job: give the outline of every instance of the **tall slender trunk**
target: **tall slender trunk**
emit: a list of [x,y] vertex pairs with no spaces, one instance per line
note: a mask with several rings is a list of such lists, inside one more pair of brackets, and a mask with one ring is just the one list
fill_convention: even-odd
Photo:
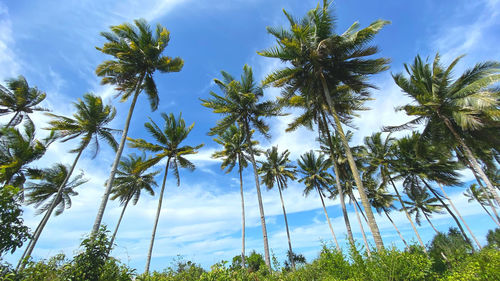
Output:
[[427,253],[427,251],[423,242],[411,217],[397,189],[391,177],[389,175],[388,177],[394,189],[398,199],[406,216],[410,223],[414,231],[421,246],[425,253]]
[[131,199],[131,197],[127,199],[124,205],[118,221],[112,236],[111,239],[109,246],[108,252],[108,256],[111,251],[112,250],[114,241],[118,230],[122,220],[123,216],[128,204]]
[[288,241],[289,250],[290,254],[290,261],[293,269],[295,270],[295,262],[293,258],[293,252],[290,235],[289,229],[286,212],[284,202],[282,195],[282,189],[281,184],[280,184],[278,179],[277,178],[277,183],[283,212],[287,235]]
[[438,233],[439,235],[439,232],[434,226],[431,222],[428,216],[425,212],[421,212],[425,215],[424,216],[432,228],[433,228],[437,235]]
[[435,197],[439,200],[442,205],[452,217],[456,223],[460,230],[464,238],[468,243],[472,245],[462,226],[459,221],[455,215],[450,209],[447,204],[443,201],[441,197],[426,181],[422,179],[422,181]]
[[406,249],[409,249],[409,246],[406,241],[403,237],[401,233],[394,222],[393,221],[391,217],[390,217],[388,212],[385,209],[384,212],[386,216],[393,226],[397,232],[399,236],[402,240],[405,245]]
[[[486,208],[483,204],[483,203],[478,200],[477,201],[477,197],[476,200],[481,206],[490,217],[497,225],[498,226],[500,227],[500,223],[496,220]],[[494,209],[494,206],[493,207]]]
[[159,198],[155,221],[152,232],[150,244],[147,257],[145,269],[145,273],[148,274],[149,272],[150,263],[152,255],[153,247],[156,233],[157,225],[158,223],[161,210],[165,186],[168,173],[169,165],[171,158],[172,157],[168,157],[164,175],[163,181]]
[[337,249],[340,253],[341,249],[336,238],[334,231],[325,206],[323,197],[318,187],[317,190],[317,191],[321,200],[324,212],[330,229]]
[[255,159],[254,152],[250,137],[251,135],[249,125],[246,121],[244,124],[246,132],[248,137],[247,139],[247,143],[249,147],[250,153],[250,159],[252,163],[253,170],[258,199],[260,215],[261,217],[261,221],[263,237],[264,250],[265,258],[265,262],[267,266],[270,271],[272,270],[271,265],[269,250],[268,240],[267,233],[264,210],[261,193],[257,167]]
[[12,117],[8,123],[5,127],[7,128],[11,127],[14,120],[16,119],[19,114],[19,112],[16,112],[13,117]]
[[125,144],[131,120],[137,99],[140,93],[141,88],[140,87],[144,78],[143,74],[136,85],[136,89],[132,100],[126,120],[122,135],[118,149],[115,156],[114,162],[113,162],[110,174],[101,202],[91,233],[91,237],[94,237],[94,234],[96,234],[101,224],[104,213],[109,197],[111,191],[115,176],[121,157]]
[[72,165],[65,178],[59,187],[55,198],[45,213],[30,242],[28,246],[22,256],[18,264],[17,268],[23,269],[25,265],[25,261],[30,257],[33,250],[45,226],[49,219],[59,200],[58,200],[61,196],[65,186],[70,178],[84,149],[86,145],[84,145],[82,149],[79,150],[74,160]]
[[443,194],[450,204],[453,209],[456,213],[460,220],[464,225],[465,226],[477,245],[479,249],[483,249],[482,248],[478,240],[473,233],[466,222],[465,221],[458,210],[455,206],[450,198],[449,198],[441,184],[438,184],[438,185],[443,193]]
[[242,213],[242,250],[241,254],[242,260],[242,267],[244,268],[246,267],[245,262],[245,211],[244,196],[243,187],[242,170],[241,159],[239,155],[238,158],[238,166],[239,170],[240,186],[241,201]]
[[[472,172],[477,182],[480,187],[485,189],[486,194],[486,198],[496,218],[496,220],[493,218],[489,212],[480,201],[476,198],[476,199],[483,208],[498,226],[500,226],[500,217],[497,212],[494,204],[490,197],[491,196],[483,185],[478,175],[474,169],[473,169],[472,165],[468,160],[467,158],[458,157],[461,159],[462,159]],[[456,151],[457,157],[459,153],[457,149]]]
[[353,245],[355,244],[351,227],[348,215],[346,208],[345,200],[342,186],[341,185],[339,175],[338,165],[335,159],[335,155],[331,138],[331,134],[323,111],[321,114],[323,121],[323,125],[325,129],[327,137],[328,144],[330,149],[330,155],[332,159],[336,185],[340,201],[344,219],[348,236],[349,242]]
[[323,87],[325,97],[328,105],[328,109],[330,113],[333,117],[336,125],[337,132],[338,132],[345,149],[347,159],[360,195],[362,204],[364,207],[368,220],[368,224],[372,233],[377,249],[380,250],[384,248],[383,243],[378,226],[375,220],[368,197],[367,196],[357,168],[352,153],[345,135],[338,115],[332,102],[329,90],[327,85],[326,80],[321,73],[321,80]]
[[443,120],[445,124],[451,132],[463,150],[465,155],[471,164],[473,169],[475,170],[486,185],[489,191],[494,198],[497,204],[500,205],[500,198],[496,190],[476,159],[471,150],[466,144],[465,142],[459,135],[453,127],[450,120],[445,116],[441,115],[438,111],[438,116]]
[[359,224],[363,239],[366,249],[368,256],[371,256],[371,252],[366,236],[359,213],[355,198],[353,197],[355,196],[350,196],[351,198],[355,203],[353,204],[355,209],[356,216]]

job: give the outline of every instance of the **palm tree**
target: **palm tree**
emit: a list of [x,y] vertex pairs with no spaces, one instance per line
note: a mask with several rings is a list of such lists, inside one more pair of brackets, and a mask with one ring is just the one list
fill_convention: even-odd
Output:
[[421,216],[423,215],[433,229],[438,234],[439,232],[432,223],[429,218],[431,217],[433,213],[442,213],[442,205],[438,203],[438,199],[429,195],[425,190],[416,188],[408,190],[407,195],[409,199],[408,201],[404,201],[407,207],[408,207],[408,211],[411,215],[415,214],[415,219],[418,225],[421,225]]
[[[226,169],[226,173],[231,172],[236,165],[238,165],[238,169],[240,184],[240,189],[242,213],[242,249],[241,258],[242,256],[241,264],[244,268],[245,266],[245,210],[243,186],[242,171],[248,166],[249,156],[249,147],[247,142],[247,138],[250,138],[242,128],[234,124],[213,140],[223,146],[223,150],[214,152],[212,155],[213,158],[222,158],[221,169]],[[256,145],[258,141],[252,141],[252,145]]]
[[[72,204],[71,196],[77,196],[78,194],[74,189],[88,181],[83,178],[83,173],[76,176],[70,181],[67,179],[70,168],[62,164],[54,164],[52,167],[40,170],[32,170],[28,173],[30,178],[33,181],[28,182],[26,189],[28,191],[26,203],[29,205],[33,205],[38,209],[35,214],[47,213],[54,205],[55,211],[55,217],[63,213],[64,209],[69,209]],[[23,258],[28,253],[27,249],[34,247],[33,245],[37,243],[39,236],[45,227],[48,220],[43,217],[35,231],[39,235],[34,236],[30,241],[26,250],[23,254]],[[61,192],[59,191],[63,181],[65,183]],[[20,263],[23,259],[21,257]]]
[[177,119],[171,112],[169,115],[162,113],[161,115],[165,122],[162,129],[150,118],[150,122],[144,124],[145,127],[157,143],[150,143],[143,139],[134,139],[128,138],[130,147],[139,149],[145,151],[156,153],[153,157],[144,162],[143,167],[150,167],[159,163],[162,159],[167,158],[164,175],[159,198],[155,221],[153,228],[145,269],[146,275],[149,271],[149,269],[154,242],[156,231],[161,210],[168,170],[172,170],[177,181],[177,185],[180,185],[179,166],[191,170],[195,169],[194,164],[184,157],[187,155],[196,154],[198,149],[204,145],[202,144],[195,146],[180,146],[194,127],[194,123],[187,127],[185,122],[180,113]]
[[[325,106],[328,113],[334,119],[335,127],[345,148],[347,158],[356,184],[359,188],[361,200],[368,216],[369,224],[378,249],[383,248],[383,243],[351,151],[343,130],[341,116],[353,114],[338,111],[343,108],[342,103],[348,102],[355,103],[364,101],[369,94],[367,90],[375,87],[368,82],[367,76],[381,72],[387,69],[389,60],[384,58],[368,58],[378,52],[377,47],[368,45],[372,39],[388,22],[381,20],[376,21],[366,28],[360,30],[357,21],[341,35],[334,33],[334,19],[330,13],[328,0],[324,0],[322,8],[318,5],[315,9],[310,10],[302,20],[296,20],[285,11],[286,16],[290,24],[290,29],[274,28],[267,27],[268,32],[276,37],[277,46],[258,53],[267,57],[277,58],[290,65],[271,73],[265,80],[263,84],[272,84],[278,87],[285,86],[289,92],[299,92],[307,100],[318,101]],[[337,95],[338,86],[348,88],[347,95]]]
[[45,153],[48,147],[54,140],[53,134],[41,140],[35,138],[35,128],[33,122],[29,122],[25,124],[23,133],[18,128],[5,127],[0,129],[0,183],[4,183],[4,186],[11,185],[21,189],[17,196],[22,201],[24,197],[23,187],[26,180],[26,174],[30,169],[27,165],[41,158]]
[[[259,102],[263,95],[263,89],[255,83],[251,67],[245,65],[242,72],[241,81],[236,81],[228,72],[222,71],[223,80],[214,79],[215,83],[219,86],[224,95],[224,97],[213,92],[209,93],[213,98],[205,99],[201,99],[202,105],[212,109],[214,113],[219,113],[223,114],[223,118],[217,122],[217,125],[210,130],[209,135],[213,135],[220,134],[236,123],[250,136],[253,128],[266,137],[268,137],[269,126],[261,118],[280,115],[280,107],[270,101]],[[251,136],[246,139],[249,150],[250,162],[252,163],[259,206],[263,236],[265,260],[267,266],[271,270],[271,265],[264,211],[260,189],[257,167],[255,159],[255,150],[252,145]]]
[[298,180],[305,183],[304,195],[308,196],[313,189],[317,191],[321,200],[324,212],[327,220],[338,251],[342,251],[338,243],[332,226],[324,203],[325,190],[329,192],[329,186],[333,185],[333,178],[327,171],[331,165],[330,161],[320,154],[318,158],[312,150],[300,156],[298,160],[298,164],[300,168],[298,171],[304,176]]
[[145,155],[137,156],[134,154],[129,154],[127,158],[122,158],[119,165],[113,185],[111,200],[119,199],[120,203],[123,207],[122,211],[110,241],[110,251],[113,246],[114,241],[121,222],[125,211],[130,201],[135,205],[136,205],[143,190],[147,192],[152,196],[154,196],[154,192],[153,187],[158,186],[154,177],[160,173],[160,171],[155,171],[150,173],[146,173],[146,169],[143,164],[148,160]]
[[378,132],[364,138],[364,147],[365,153],[364,157],[368,165],[366,172],[371,175],[378,172],[383,184],[390,182],[395,192],[397,198],[407,218],[410,223],[423,250],[426,251],[425,246],[412,219],[394,182],[395,178],[395,171],[393,171],[393,164],[398,164],[398,159],[394,157],[395,140],[389,133],[384,140],[382,137],[382,133]]
[[[498,204],[500,204],[500,198],[490,180],[485,173],[467,142],[467,137],[473,132],[486,127],[492,122],[498,121],[500,103],[499,92],[492,88],[500,79],[500,62],[490,62],[478,63],[473,68],[466,70],[458,79],[453,80],[452,75],[453,69],[462,56],[458,57],[447,67],[441,66],[439,53],[432,64],[422,61],[421,56],[416,57],[412,65],[405,65],[406,72],[411,77],[407,78],[401,73],[393,75],[394,80],[404,93],[413,99],[414,103],[401,107],[407,114],[416,118],[400,126],[389,127],[385,130],[393,130],[409,128],[415,125],[424,124],[425,126],[422,136],[428,138],[435,136],[440,132],[449,132],[468,160],[471,169],[479,175]],[[494,138],[500,138],[497,128],[489,137]]]
[[[69,151],[73,153],[77,154],[64,180],[60,183],[58,192],[56,197],[60,197],[78,162],[84,150],[90,145],[93,149],[93,159],[97,156],[100,146],[99,141],[103,140],[115,150],[118,147],[113,135],[117,130],[106,127],[114,118],[116,114],[115,108],[109,105],[104,105],[101,97],[96,96],[90,93],[86,93],[83,97],[73,104],[76,110],[72,118],[49,113],[46,114],[54,118],[48,122],[50,126],[46,129],[50,130],[64,142],[78,138],[81,138],[80,142],[76,148]],[[32,243],[27,247],[25,257],[20,260],[28,259],[36,244],[42,231],[34,232]],[[50,217],[52,212],[56,206],[55,201],[49,207],[43,219],[43,225],[45,225]],[[21,268],[24,268],[25,263],[21,261]]]
[[411,136],[404,137],[398,140],[395,145],[394,158],[398,160],[393,162],[393,168],[403,180],[403,186],[407,192],[412,189],[429,190],[452,217],[459,228],[466,241],[470,241],[458,219],[448,206],[442,199],[440,194],[428,183],[432,181],[449,186],[454,186],[459,185],[458,163],[450,159],[450,152],[441,146],[430,142],[423,143],[421,133],[413,132]]
[[[485,211],[496,224],[500,227],[500,222],[494,218],[491,214],[486,208],[487,207],[484,207],[489,205],[489,203],[486,198],[487,196],[491,196],[482,188],[478,188],[476,184],[471,184],[464,194],[468,199],[468,202],[477,201]],[[492,209],[496,207],[491,205]]]
[[111,32],[102,32],[101,34],[107,41],[102,47],[97,49],[105,54],[112,56],[116,59],[104,61],[97,67],[96,74],[102,78],[101,84],[112,84],[119,93],[122,103],[133,95],[132,101],[128,112],[119,146],[111,170],[104,194],[93,226],[92,233],[96,233],[99,229],[113,184],[115,174],[118,167],[125,144],[133,111],[139,94],[144,91],[150,103],[151,108],[154,112],[158,108],[159,98],[158,91],[152,74],[157,70],[162,73],[179,72],[183,66],[183,61],[180,57],[173,58],[161,55],[170,41],[170,32],[159,24],[153,33],[150,27],[144,19],[134,20],[135,27],[128,23],[110,27]]
[[375,185],[369,186],[368,191],[368,195],[371,204],[375,209],[379,215],[384,213],[393,226],[405,245],[406,248],[409,249],[409,246],[396,225],[392,219],[389,214],[391,211],[396,209],[393,203],[395,200],[394,196],[387,191],[385,186],[381,184],[377,185],[374,181]]
[[[296,172],[295,169],[296,167],[290,164],[289,155],[290,154],[287,149],[280,154],[277,146],[273,146],[272,148],[267,150],[265,154],[266,160],[264,161],[259,161],[261,166],[258,171],[261,175],[262,181],[270,191],[276,184],[278,188],[283,211],[289,247],[289,253],[293,254],[287,218],[284,202],[282,195],[282,190],[288,187],[287,183],[288,179],[294,180]],[[295,269],[295,260],[290,259],[292,268]]]
[[0,85],[0,116],[14,113],[14,115],[5,127],[13,127],[21,123],[25,119],[32,123],[29,114],[35,111],[48,111],[47,109],[37,106],[46,98],[46,94],[35,87],[29,87],[28,83],[23,76],[18,76],[20,77],[7,80],[7,87]]

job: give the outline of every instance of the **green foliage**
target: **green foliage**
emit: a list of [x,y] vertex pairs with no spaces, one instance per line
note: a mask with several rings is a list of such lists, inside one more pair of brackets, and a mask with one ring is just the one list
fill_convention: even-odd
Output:
[[487,241],[488,242],[487,247],[495,249],[500,250],[500,228],[496,228],[495,230],[489,230],[486,237]]
[[468,256],[463,262],[457,263],[455,264],[449,274],[439,280],[468,281],[479,281],[500,280],[500,250],[486,248],[476,254]]
[[463,236],[460,233],[456,228],[451,228],[447,234],[441,233],[437,234],[433,239],[430,244],[429,250],[428,252],[433,261],[433,269],[437,272],[443,272],[454,264],[463,260],[468,256],[469,256],[472,250],[472,246],[464,240]]
[[3,254],[9,251],[12,253],[18,248],[22,246],[23,244],[30,236],[28,227],[23,224],[22,215],[23,211],[19,203],[15,199],[15,198],[20,189],[10,186],[6,186],[0,189],[0,259]]

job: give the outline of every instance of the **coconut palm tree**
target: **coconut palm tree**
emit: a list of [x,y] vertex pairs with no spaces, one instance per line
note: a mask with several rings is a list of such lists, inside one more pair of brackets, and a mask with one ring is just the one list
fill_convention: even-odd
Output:
[[[224,117],[218,121],[216,126],[210,129],[209,135],[215,135],[223,132],[236,123],[245,131],[247,135],[251,137],[251,130],[255,129],[265,137],[269,137],[269,127],[262,118],[280,115],[280,107],[271,101],[259,101],[263,96],[263,91],[261,87],[256,84],[251,67],[245,65],[243,68],[243,73],[240,81],[235,80],[229,73],[222,71],[223,80],[214,79],[215,83],[219,86],[224,95],[219,95],[213,92],[210,92],[211,98],[207,99],[201,99],[202,105],[213,110],[214,113],[221,113]],[[250,161],[253,167],[263,234],[265,261],[269,269],[271,269],[271,262],[270,258],[265,217],[261,194],[254,149],[252,145],[252,139],[248,137],[247,142],[249,149]]]
[[131,119],[138,96],[142,91],[147,95],[152,111],[157,109],[159,101],[158,91],[153,76],[154,72],[158,71],[162,73],[179,72],[183,66],[183,61],[180,57],[172,58],[162,54],[170,40],[170,32],[159,24],[153,32],[147,22],[143,19],[134,20],[134,25],[127,23],[111,27],[111,32],[102,32],[101,34],[107,41],[103,46],[97,49],[105,54],[113,56],[115,60],[108,60],[101,63],[95,71],[98,76],[103,77],[101,83],[114,85],[123,103],[132,95],[132,100],[125,123],[120,142],[111,170],[104,194],[93,226],[92,233],[96,233],[99,229],[113,183],[115,174],[119,164],[127,136]]
[[[64,180],[60,183],[59,190],[56,197],[60,197],[77,164],[84,150],[90,145],[93,150],[92,157],[96,157],[100,147],[100,141],[103,140],[115,150],[117,149],[117,143],[113,136],[118,130],[106,127],[114,118],[116,114],[115,108],[110,105],[104,105],[102,98],[87,92],[83,97],[73,104],[76,109],[73,118],[47,113],[53,119],[49,121],[49,125],[46,129],[50,130],[64,142],[75,139],[80,138],[79,146],[69,151],[76,154],[75,158]],[[41,233],[35,231],[31,244],[27,247],[25,256],[21,260],[26,260],[31,254]],[[50,217],[56,205],[54,200],[47,210],[43,219],[44,226]],[[21,261],[21,269],[26,264]]]
[[116,226],[110,241],[110,251],[113,246],[114,241],[121,222],[125,211],[130,201],[135,205],[136,205],[141,195],[141,192],[144,191],[148,193],[152,196],[154,196],[154,192],[153,187],[158,186],[154,177],[160,173],[160,171],[155,171],[150,173],[146,173],[147,168],[144,167],[144,163],[148,160],[145,155],[138,156],[134,154],[129,154],[127,158],[122,158],[119,165],[113,185],[111,200],[118,199],[123,208]]
[[[54,164],[53,167],[40,170],[32,170],[28,173],[31,181],[27,183],[26,190],[28,193],[26,203],[29,205],[33,205],[38,209],[35,214],[47,213],[51,208],[55,209],[55,216],[60,215],[65,209],[69,209],[72,204],[71,196],[77,196],[78,194],[74,189],[88,181],[83,178],[83,173],[77,175],[71,180],[67,179],[71,167],[60,164]],[[36,229],[35,234],[38,234],[31,239],[26,250],[23,254],[23,257],[28,258],[31,254],[27,255],[29,249],[34,247],[38,240],[40,235],[45,227],[48,220],[43,217]],[[61,192],[59,192],[62,182],[65,182]],[[22,262],[23,258],[19,261]]]
[[[394,80],[406,95],[413,99],[413,102],[398,109],[416,118],[400,126],[389,127],[385,130],[394,130],[410,128],[419,124],[424,124],[425,128],[422,134],[423,138],[431,138],[439,132],[449,132],[457,146],[460,147],[471,166],[470,167],[481,179],[485,184],[497,203],[500,204],[500,198],[466,140],[470,132],[476,131],[488,126],[492,122],[499,122],[500,108],[499,92],[492,87],[500,80],[500,62],[490,62],[478,63],[472,68],[467,70],[458,78],[454,80],[452,76],[453,69],[462,57],[457,57],[447,68],[440,63],[440,57],[437,53],[432,64],[425,62],[417,55],[412,65],[404,65],[409,78],[400,73],[393,75]],[[491,138],[500,138],[500,135],[497,130],[492,132]]]
[[43,107],[37,106],[46,98],[46,94],[35,87],[30,87],[24,76],[20,76],[17,78],[13,78],[6,81],[7,87],[0,85],[0,116],[11,114],[14,114],[6,126],[7,127],[12,127],[16,126],[26,119],[30,122],[32,122],[28,115],[36,111],[49,111]]
[[331,162],[322,155],[317,156],[312,150],[300,156],[298,163],[299,168],[298,172],[302,174],[303,177],[299,179],[299,182],[303,182],[305,184],[304,195],[308,196],[312,190],[317,191],[322,203],[323,209],[327,220],[338,251],[342,251],[338,243],[332,226],[325,206],[323,197],[325,196],[325,191],[330,191],[329,186],[333,185],[333,177],[326,171],[331,167]]
[[24,127],[24,131],[22,133],[18,128],[5,127],[0,129],[0,183],[4,183],[4,186],[11,185],[20,189],[20,192],[16,195],[22,202],[24,197],[23,187],[26,180],[26,174],[30,169],[27,165],[41,158],[45,153],[48,147],[54,140],[53,133],[46,138],[40,140],[35,138],[35,128],[33,122],[27,122]]
[[[290,180],[294,180],[296,175],[295,166],[290,164],[289,158],[290,153],[287,149],[281,153],[278,152],[278,146],[274,146],[265,152],[266,161],[258,161],[261,165],[258,171],[261,175],[262,181],[270,191],[275,186],[277,186],[279,193],[284,216],[289,248],[289,253],[293,254],[291,241],[288,224],[284,201],[282,194],[282,190],[288,188],[287,181]],[[292,268],[295,269],[295,261],[291,258],[290,260]]]
[[[500,227],[500,222],[494,218],[491,214],[486,208],[485,206],[486,206],[490,205],[486,197],[491,196],[482,188],[478,188],[477,184],[471,184],[464,194],[468,199],[468,202],[477,201],[485,211],[496,224]],[[495,208],[495,205],[490,207]]]
[[393,168],[403,180],[403,186],[407,192],[412,189],[429,190],[441,204],[444,209],[450,214],[460,230],[466,241],[470,241],[458,219],[448,206],[443,200],[441,195],[430,185],[430,181],[449,186],[455,186],[460,184],[458,170],[458,163],[450,159],[450,152],[446,149],[440,146],[430,142],[422,143],[421,133],[413,132],[412,135],[404,137],[398,140],[395,145],[394,158],[398,160],[393,162]]
[[156,153],[153,157],[147,160],[143,163],[143,167],[150,167],[157,164],[166,157],[167,159],[158,204],[155,220],[153,227],[152,235],[145,268],[145,273],[148,273],[152,254],[155,236],[161,210],[168,170],[171,169],[177,181],[177,185],[180,185],[179,166],[191,170],[195,169],[194,164],[184,157],[188,155],[196,154],[203,145],[191,146],[187,145],[181,146],[181,142],[185,141],[194,126],[194,123],[187,127],[181,113],[177,118],[171,113],[168,115],[162,112],[161,116],[165,122],[162,129],[150,118],[150,122],[146,122],[144,126],[157,143],[150,143],[143,139],[136,139],[128,138],[130,147],[137,148],[141,150]]
[[[368,82],[367,76],[381,72],[387,69],[389,60],[384,58],[369,58],[378,52],[378,48],[369,44],[373,37],[389,22],[378,19],[366,28],[360,29],[357,21],[341,35],[334,33],[335,23],[330,11],[328,1],[324,0],[322,7],[318,5],[315,9],[310,10],[304,18],[297,20],[286,12],[284,12],[290,24],[289,29],[267,27],[268,32],[276,37],[277,46],[258,53],[267,57],[277,58],[289,65],[272,73],[264,80],[264,84],[271,84],[277,87],[285,86],[289,92],[297,92],[308,100],[320,101],[334,121],[336,129],[345,148],[347,158],[355,180],[360,192],[361,200],[366,211],[370,227],[378,250],[384,246],[365,191],[350,148],[342,127],[341,113],[337,110],[342,108],[341,104],[347,100],[352,102],[363,101],[369,94],[367,89],[375,87]],[[338,86],[348,88],[348,96],[337,95]]]
[[[213,140],[223,146],[223,150],[217,151],[212,154],[212,157],[217,159],[222,158],[221,169],[226,169],[226,173],[230,173],[237,164],[240,183],[241,206],[242,210],[242,244],[241,263],[242,267],[245,267],[245,210],[243,186],[242,171],[248,166],[248,162],[250,158],[249,153],[249,148],[247,139],[252,137],[247,135],[245,130],[233,123],[227,130],[220,134]],[[252,146],[257,145],[258,141],[251,141]]]
[[438,203],[438,199],[429,195],[426,191],[416,188],[414,188],[407,191],[406,193],[409,199],[404,201],[407,207],[410,214],[415,216],[415,220],[419,226],[421,224],[421,220],[422,214],[437,234],[439,234],[439,232],[432,223],[429,218],[431,217],[433,213],[442,213],[442,204]]
[[396,175],[392,168],[394,165],[390,164],[398,164],[398,159],[394,157],[394,144],[395,140],[389,133],[384,140],[382,137],[382,133],[378,132],[364,138],[364,147],[365,153],[364,157],[368,165],[366,169],[367,174],[371,175],[378,172],[383,184],[390,183],[394,190],[401,207],[410,223],[423,250],[426,251],[425,246],[412,219],[394,182]]
[[367,185],[368,189],[368,195],[371,204],[375,209],[379,215],[384,213],[395,229],[407,249],[409,248],[409,246],[396,225],[392,219],[389,214],[391,211],[397,209],[393,203],[395,200],[394,196],[387,191],[385,186],[381,184],[375,184],[373,185]]

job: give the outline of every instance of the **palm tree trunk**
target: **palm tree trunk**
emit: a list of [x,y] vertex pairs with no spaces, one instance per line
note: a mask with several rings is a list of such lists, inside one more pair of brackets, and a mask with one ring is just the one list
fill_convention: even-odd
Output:
[[456,223],[460,230],[464,238],[468,243],[472,245],[462,226],[459,221],[455,215],[449,208],[447,204],[443,201],[441,197],[426,181],[422,179],[422,181],[431,192],[440,202],[447,211],[452,217]]
[[71,176],[84,149],[86,145],[84,145],[79,151],[74,160],[72,165],[65,178],[59,187],[55,198],[45,213],[43,218],[36,230],[32,238],[18,264],[17,268],[23,269],[25,265],[25,261],[30,257],[33,250],[44,228],[50,217],[58,202],[58,198],[60,198],[64,188]]
[[336,186],[337,188],[342,210],[348,236],[349,242],[353,245],[355,244],[350,223],[348,215],[346,208],[345,200],[342,187],[340,182],[338,166],[337,162],[335,160],[335,154],[333,148],[330,131],[329,132],[328,124],[325,117],[324,112],[321,112],[324,127],[326,132],[328,144],[330,149],[330,155],[332,159],[334,172],[335,176]]
[[393,221],[392,218],[391,218],[386,210],[384,210],[384,212],[386,216],[389,220],[395,229],[405,245],[406,249],[409,249],[409,246],[403,237],[396,225]]
[[426,213],[424,212],[422,212],[424,215],[426,219],[431,226],[434,230],[436,233],[437,234],[439,234],[439,232],[434,226],[431,222]]
[[[486,190],[486,198],[494,214],[495,214],[496,220],[495,220],[489,212],[480,201],[476,199],[478,202],[493,220],[499,227],[500,225],[500,217],[497,212],[495,206],[490,197],[490,195]],[[468,160],[467,158],[463,159],[464,158],[461,158],[469,168],[472,172],[478,184],[481,188],[485,188],[482,183],[478,175],[474,169],[473,169],[472,165]],[[457,156],[459,155],[458,151],[456,151]]]
[[359,224],[363,239],[366,249],[368,256],[371,256],[371,252],[366,236],[359,213],[355,198],[353,197],[355,196],[350,196],[351,198],[355,203],[353,204],[355,209],[356,216]]
[[472,237],[477,245],[479,249],[483,249],[482,248],[478,240],[473,233],[463,218],[458,210],[455,206],[450,198],[448,197],[441,184],[438,184],[438,185],[443,193],[443,194],[450,204],[453,209],[456,213],[460,220],[464,225],[465,226]]
[[258,174],[257,167],[255,159],[253,147],[250,138],[251,135],[248,123],[246,121],[244,124],[246,132],[248,137],[247,139],[247,143],[249,147],[250,153],[250,160],[251,160],[254,173],[254,176],[257,193],[260,213],[263,237],[264,250],[265,258],[265,262],[270,271],[272,271],[270,258],[268,241],[266,224],[265,219],[264,209],[262,199]]
[[125,144],[126,141],[130,123],[135,106],[136,102],[141,90],[140,86],[145,75],[142,75],[137,83],[136,88],[129,110],[123,131],[119,146],[115,156],[114,162],[113,162],[109,178],[102,199],[91,233],[91,238],[98,231],[100,226],[113,184],[116,171],[118,167]]
[[357,168],[352,153],[345,135],[338,115],[333,104],[327,84],[325,79],[323,75],[321,75],[321,80],[323,87],[325,97],[328,105],[328,109],[330,113],[333,117],[336,125],[336,129],[340,137],[345,149],[347,159],[357,187],[360,195],[362,204],[364,207],[368,220],[368,224],[372,233],[377,249],[379,250],[383,249],[383,243],[378,226],[375,220],[368,197],[367,196]]
[[290,254],[290,259],[293,270],[295,270],[295,262],[293,258],[293,253],[291,241],[288,224],[287,219],[287,217],[284,202],[282,195],[282,189],[278,179],[277,183],[279,192],[279,193],[283,211],[286,229],[288,241],[289,250]]
[[146,262],[145,271],[146,276],[149,272],[150,263],[152,255],[153,247],[156,233],[157,225],[158,223],[161,210],[163,197],[165,188],[166,181],[168,173],[169,164],[171,159],[172,158],[168,157],[163,180],[160,195],[159,197],[157,210],[154,224],[149,248]]
[[108,256],[111,251],[112,250],[114,241],[118,230],[123,217],[124,213],[131,198],[128,198],[125,203],[124,205],[118,221],[112,236],[111,239],[108,251]]
[[330,229],[337,249],[340,253],[341,249],[336,238],[334,231],[325,206],[323,197],[319,189],[317,187],[317,191],[321,200],[325,215],[328,222],[329,226]]
[[242,211],[242,251],[241,255],[242,259],[242,267],[244,268],[246,267],[245,262],[245,214],[244,195],[243,189],[242,170],[241,159],[239,155],[238,157],[239,172],[240,184],[241,203]]
[[12,117],[8,123],[5,127],[7,128],[11,127],[11,126],[13,122],[17,117],[19,114],[19,112],[16,112],[13,117]]
[[427,251],[423,242],[412,219],[411,218],[405,205],[391,177],[389,175],[388,177],[394,189],[398,199],[406,216],[410,223],[414,231],[421,246],[425,253],[427,253]]
[[[497,225],[498,226],[500,227],[500,223],[496,220],[486,208],[480,201],[476,199],[476,200],[481,206],[490,217]],[[495,207],[493,206],[492,206],[493,208]]]
[[459,135],[452,126],[451,121],[447,117],[443,116],[438,112],[438,116],[441,117],[445,124],[454,136],[463,150],[465,155],[471,164],[473,169],[478,173],[479,177],[483,180],[492,196],[493,196],[497,204],[500,205],[500,198],[488,177],[486,175],[475,157],[470,149],[465,142]]

